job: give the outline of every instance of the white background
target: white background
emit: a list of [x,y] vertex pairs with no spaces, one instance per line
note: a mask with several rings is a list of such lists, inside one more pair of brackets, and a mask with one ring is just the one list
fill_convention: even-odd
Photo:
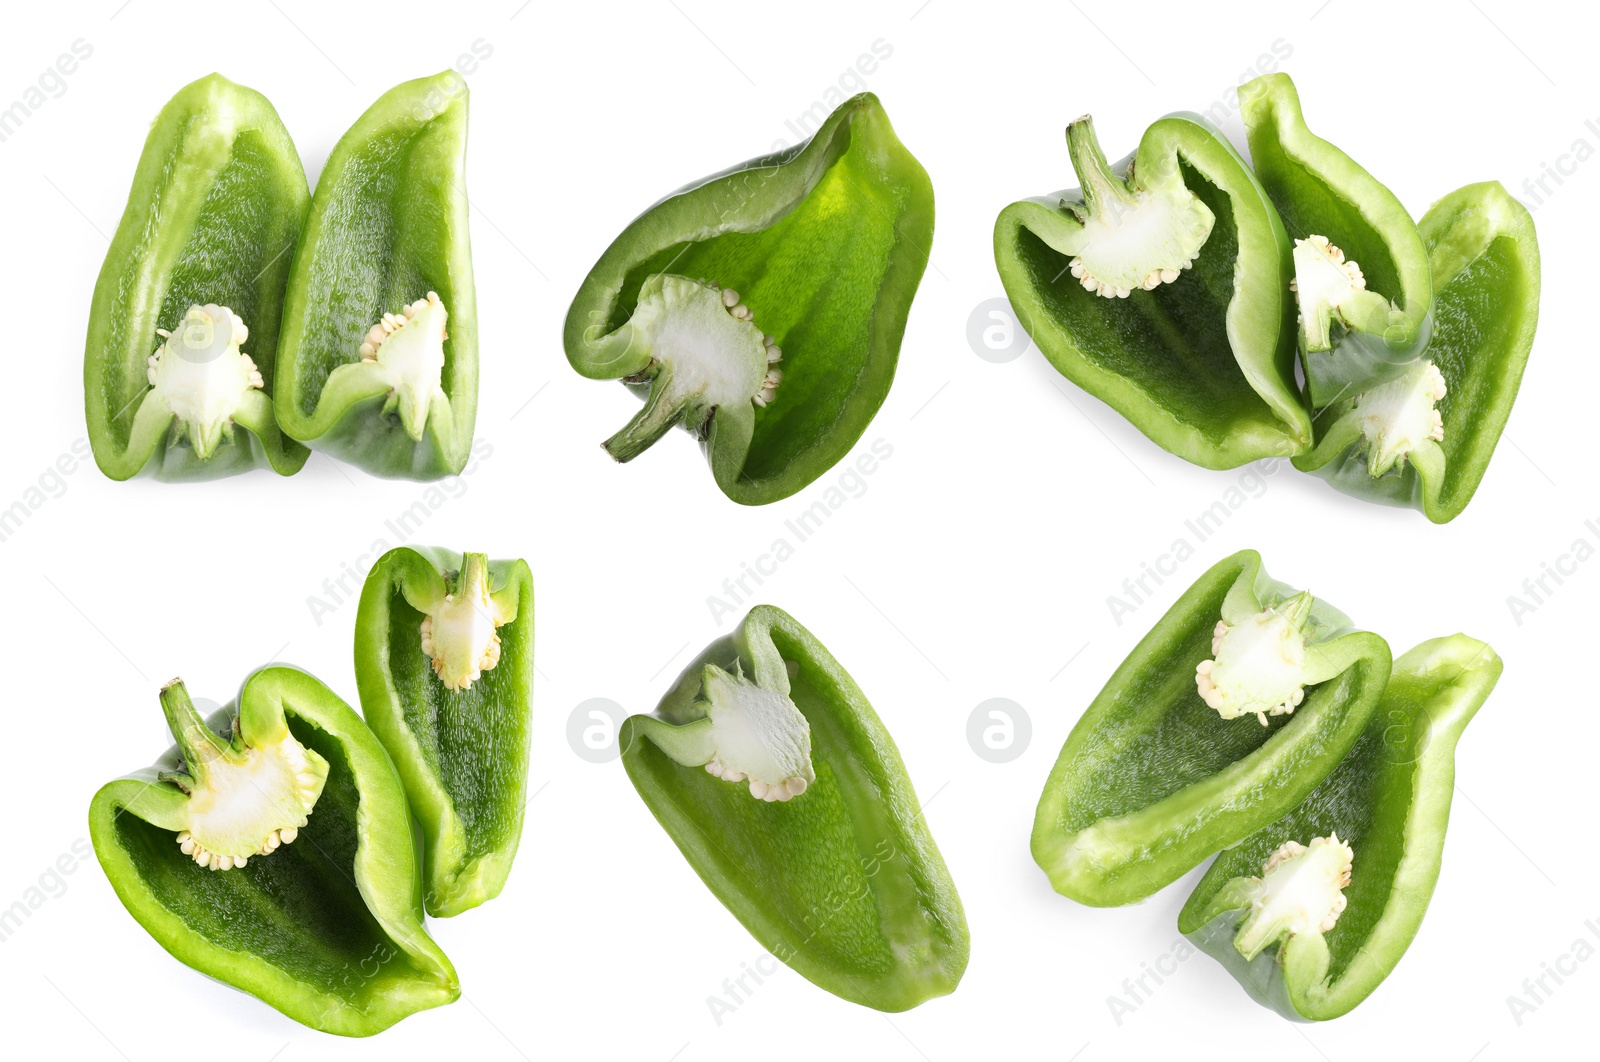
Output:
[[[1519,623],[1506,600],[1581,540],[1600,542],[1593,459],[1595,193],[1600,175],[1593,17],[1498,0],[1454,4],[1258,3],[1224,16],[1192,4],[814,3],[777,7],[695,0],[606,5],[260,3],[230,6],[106,2],[14,8],[0,37],[0,107],[22,93],[80,37],[94,52],[0,147],[4,287],[10,311],[0,508],[22,500],[31,515],[5,541],[8,799],[0,903],[45,899],[0,947],[7,1053],[151,1059],[200,1050],[242,1059],[520,1057],[965,1059],[998,1051],[1044,1058],[1527,1058],[1588,1052],[1600,963],[1584,960],[1536,1009],[1522,986],[1593,936],[1595,700],[1590,676],[1600,564],[1584,563]],[[352,603],[314,620],[310,601],[390,533],[384,523],[436,488],[374,479],[319,456],[288,480],[264,472],[193,486],[108,481],[88,462],[63,477],[48,472],[84,435],[80,357],[91,290],[151,119],[179,86],[214,69],[269,95],[315,178],[337,137],[390,85],[449,67],[478,40],[493,52],[473,71],[469,181],[482,339],[480,437],[493,452],[446,492],[418,540],[528,559],[537,577],[538,665],[530,804],[519,862],[500,900],[430,928],[459,969],[464,997],[363,1043],[317,1034],[171,960],[125,913],[82,843],[93,790],[165,748],[157,686],[180,673],[196,695],[225,702],[249,669],[274,658],[303,665],[353,700]],[[597,446],[636,409],[621,386],[582,380],[566,364],[559,337],[567,302],[596,256],[635,213],[680,184],[797,138],[785,122],[840,91],[841,76],[881,38],[893,51],[865,80],[934,180],[939,218],[931,264],[912,312],[895,387],[856,452],[882,439],[894,452],[759,591],[816,632],[864,687],[897,740],[967,908],[972,962],[956,994],[890,1017],[838,1000],[784,968],[718,1025],[706,1002],[762,950],[700,883],[632,790],[619,763],[587,763],[568,746],[568,716],[590,697],[648,711],[687,658],[734,622],[714,622],[706,601],[840,478],[843,465],[792,500],[746,510],[722,498],[691,439],[676,433],[632,465],[615,467]],[[973,308],[1002,293],[991,258],[991,223],[1007,201],[1073,184],[1062,128],[1091,110],[1109,155],[1122,155],[1159,114],[1227,101],[1279,41],[1312,125],[1387,182],[1415,215],[1457,185],[1497,177],[1535,210],[1544,258],[1543,321],[1514,416],[1475,502],[1449,527],[1344,497],[1283,465],[1267,476],[1203,471],[1166,454],[1030,353],[1003,365],[978,358],[965,337]],[[1294,1027],[1255,1005],[1209,957],[1195,955],[1117,1019],[1109,1000],[1175,948],[1175,917],[1195,874],[1137,907],[1093,911],[1055,895],[1027,851],[1035,802],[1061,741],[1112,669],[1184,587],[1220,556],[1258,547],[1273,575],[1324,595],[1401,650],[1457,629],[1492,642],[1507,665],[1500,687],[1464,736],[1445,867],[1426,922],[1400,967],[1358,1011],[1328,1025]],[[993,696],[1014,699],[1032,720],[1032,744],[1010,764],[987,763],[968,746],[968,715]],[[1106,600],[1182,537],[1197,553],[1119,627]],[[1240,484],[1256,485],[1219,533],[1201,543],[1184,524]],[[1583,141],[1560,185],[1538,205],[1525,184]]]

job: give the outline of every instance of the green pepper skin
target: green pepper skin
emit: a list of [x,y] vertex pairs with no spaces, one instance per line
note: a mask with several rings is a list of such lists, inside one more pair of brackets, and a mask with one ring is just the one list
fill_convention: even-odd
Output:
[[[620,730],[623,763],[640,796],[703,881],[764,947],[816,985],[843,998],[881,1011],[902,1011],[954,990],[967,966],[969,940],[965,917],[953,882],[931,835],[895,744],[859,687],[814,636],[784,611],[765,605],[753,608],[733,633],[714,642],[687,667],[652,717],[632,716]],[[705,716],[695,702],[706,663],[732,670],[736,662],[751,675],[797,669],[789,680],[791,698],[809,723],[816,780],[803,794],[781,804],[753,799],[745,787],[670,760],[650,737],[656,719],[677,726]]]
[[1290,456],[1310,448],[1311,422],[1294,380],[1295,318],[1287,287],[1293,274],[1288,238],[1269,199],[1241,157],[1216,128],[1198,114],[1175,113],[1149,126],[1134,155],[1115,168],[1123,174],[1136,162],[1142,171],[1179,166],[1185,185],[1210,208],[1217,222],[1205,245],[1177,281],[1121,299],[1105,299],[1085,290],[1068,275],[1068,257],[1050,247],[1051,235],[1081,226],[1068,207],[1084,198],[1079,188],[1013,203],[1000,212],[994,229],[994,258],[1006,292],[1021,322],[1051,364],[1077,386],[1106,402],[1160,447],[1204,468],[1229,469],[1268,456]]
[[[1182,909],[1178,927],[1196,946],[1217,958],[1257,1001],[1294,1021],[1313,1021],[1340,1017],[1361,1003],[1395,968],[1419,929],[1439,874],[1454,784],[1454,752],[1461,733],[1493,689],[1503,668],[1499,657],[1483,642],[1459,634],[1423,643],[1398,658],[1382,702],[1344,762],[1300,805],[1280,820],[1218,856]],[[1234,927],[1245,912],[1230,905],[1225,886],[1236,877],[1260,874],[1264,860],[1286,839],[1306,840],[1333,833],[1349,843],[1355,852],[1350,884],[1343,889],[1348,905],[1330,932],[1297,934],[1246,962],[1233,945]]]
[[463,554],[440,549],[400,547],[387,552],[371,570],[363,587],[356,624],[355,667],[363,714],[396,765],[421,828],[427,913],[438,918],[456,915],[498,895],[510,871],[522,830],[530,749],[533,672],[534,603],[532,574],[522,560],[487,561],[489,585],[496,597],[515,605],[515,617],[498,628],[501,656],[468,689],[447,689],[432,669],[419,639],[419,627],[428,604],[456,588],[465,561]]
[[1219,850],[1239,842],[1294,807],[1339,763],[1361,732],[1384,689],[1391,663],[1388,645],[1376,634],[1352,631],[1349,619],[1318,599],[1312,606],[1309,643],[1325,643],[1343,666],[1336,678],[1307,689],[1305,700],[1291,715],[1275,717],[1266,728],[1249,718],[1222,721],[1196,692],[1195,665],[1208,657],[1214,629],[1226,598],[1241,595],[1255,607],[1293,592],[1267,576],[1256,551],[1244,550],[1214,565],[1177,601],[1119,667],[1072,730],[1047,781],[1037,809],[1032,838],[1032,854],[1059,893],[1091,906],[1113,906],[1144,900]]
[[1465,509],[1482,480],[1515,401],[1536,330],[1541,282],[1540,257],[1532,216],[1496,181],[1459,188],[1432,206],[1418,225],[1429,251],[1435,293],[1434,330],[1427,354],[1445,376],[1449,390],[1438,405],[1444,427],[1443,442],[1424,441],[1400,465],[1379,477],[1369,475],[1361,425],[1351,399],[1327,408],[1317,418],[1318,444],[1311,453],[1294,459],[1295,467],[1320,476],[1344,493],[1376,502],[1417,508],[1435,523],[1448,523]]
[[1327,237],[1360,266],[1369,288],[1390,299],[1392,313],[1382,334],[1348,331],[1328,353],[1304,352],[1304,368],[1311,405],[1317,409],[1400,374],[1426,349],[1432,324],[1433,289],[1427,251],[1408,212],[1391,191],[1337,147],[1311,133],[1305,124],[1297,91],[1289,75],[1276,72],[1242,84],[1237,93],[1254,172],[1274,204],[1291,239],[1304,239],[1315,233]]
[[[380,97],[338,141],[319,178],[286,292],[277,416],[287,434],[379,476],[428,480],[461,473],[470,452],[476,416],[478,376],[477,326],[465,176],[469,88],[454,70],[400,84]],[[363,336],[386,313],[395,313],[430,291],[437,292],[449,312],[442,385],[449,402],[435,404],[420,441],[413,441],[395,415],[383,411],[388,388],[346,378],[329,381],[336,367],[359,362]]]
[[375,1034],[414,1012],[452,1002],[460,995],[454,967],[424,929],[421,884],[401,782],[380,743],[352,709],[314,677],[290,666],[268,666],[247,677],[236,701],[205,720],[216,733],[227,735],[234,721],[286,719],[295,738],[323,755],[332,766],[326,786],[297,842],[221,873],[199,867],[174,844],[175,834],[148,822],[182,795],[156,775],[177,769],[182,757],[175,744],[154,766],[109,783],[96,793],[88,813],[92,842],[101,865],[123,905],[163,948],[186,965],[255,996],[308,1027],[349,1037]]
[[[281,433],[273,414],[272,401],[282,299],[294,247],[308,211],[309,191],[299,156],[277,113],[264,96],[213,73],[181,89],[158,114],[145,143],[126,206],[95,286],[85,349],[84,380],[88,435],[98,467],[110,478],[123,481],[143,471],[159,479],[181,481],[215,478],[266,466],[286,476],[302,468],[309,451]],[[208,458],[199,458],[191,444],[174,440],[173,415],[152,405],[139,416],[149,388],[146,361],[161,343],[156,329],[176,330],[191,304],[230,306],[250,328],[246,348],[263,378],[264,388],[249,394],[236,412],[230,434]]]
[[847,453],[867,428],[890,390],[911,304],[927,264],[934,226],[933,188],[924,169],[897,138],[876,96],[865,92],[843,103],[804,144],[740,164],[674,192],[639,216],[612,242],[584,279],[565,318],[564,344],[571,367],[589,379],[624,380],[650,367],[650,354],[614,348],[604,340],[632,315],[644,278],[657,271],[711,279],[741,293],[760,326],[782,346],[785,377],[774,402],[764,408],[719,409],[706,426],[686,425],[699,436],[716,482],[727,497],[744,505],[766,504],[790,496],[817,479]]

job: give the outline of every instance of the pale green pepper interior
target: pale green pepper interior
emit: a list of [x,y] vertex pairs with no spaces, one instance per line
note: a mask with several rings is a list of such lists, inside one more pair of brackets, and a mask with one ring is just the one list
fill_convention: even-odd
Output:
[[314,813],[294,843],[222,873],[198,866],[173,843],[173,834],[122,810],[115,817],[116,836],[143,882],[162,906],[179,914],[187,925],[220,949],[256,956],[296,979],[334,993],[357,1005],[382,992],[385,982],[410,976],[434,977],[434,971],[411,967],[406,952],[387,936],[370,911],[357,886],[354,867],[358,841],[356,826],[360,797],[343,744],[292,714],[287,721],[294,738],[321,754],[330,765],[327,781]]
[[[250,330],[245,348],[264,378],[264,392],[270,394],[282,305],[273,299],[263,302],[262,295],[281,291],[281,285],[262,278],[269,271],[286,274],[293,249],[279,244],[283,224],[272,202],[263,200],[260,189],[274,186],[279,171],[257,131],[245,129],[238,132],[229,161],[219,172],[201,207],[190,237],[168,277],[158,317],[158,327],[176,332],[190,306],[212,304],[228,306]],[[148,388],[144,359],[130,365],[119,358],[106,358],[102,365],[108,392],[122,397],[111,410],[110,426],[119,447],[126,446],[139,402],[134,399]],[[113,320],[107,342],[109,349],[122,349],[127,319]],[[163,343],[155,332],[133,338],[144,354],[151,354]],[[119,283],[130,284],[141,278],[131,271]],[[119,294],[118,305],[126,304]]]
[[1491,241],[1488,247],[1444,286],[1435,290],[1434,329],[1427,354],[1443,375],[1449,390],[1436,406],[1445,424],[1444,438],[1439,444],[1445,455],[1444,480],[1440,490],[1441,505],[1447,506],[1471,471],[1466,460],[1456,458],[1477,440],[1477,427],[1468,411],[1490,408],[1493,403],[1499,365],[1484,353],[1514,346],[1514,333],[1523,324],[1520,316],[1485,312],[1484,307],[1501,304],[1507,292],[1519,290],[1524,274],[1510,237],[1501,236]]
[[[1180,645],[1171,646],[1163,666],[1145,668],[1135,674],[1117,699],[1121,704],[1138,706],[1137,712],[1104,720],[1098,739],[1076,770],[1067,773],[1068,789],[1060,803],[1060,829],[1074,834],[1100,821],[1132,814],[1217,774],[1264,746],[1281,728],[1315,715],[1323,701],[1352,699],[1354,690],[1366,681],[1363,667],[1352,667],[1328,681],[1305,686],[1305,698],[1293,714],[1269,716],[1264,727],[1252,716],[1225,720],[1199,696],[1195,680],[1195,665],[1212,656],[1212,624],[1196,624]],[[1210,601],[1195,603],[1206,615],[1219,616],[1231,584],[1216,585]],[[1298,761],[1318,754],[1313,742],[1280,768],[1276,779],[1294,771]],[[1264,779],[1262,785],[1277,785],[1275,779]]]
[[[318,305],[306,314],[299,352],[298,389],[292,397],[303,415],[312,416],[330,374],[339,366],[360,361],[360,347],[375,322],[433,291],[452,314],[457,304],[449,270],[438,265],[454,258],[450,213],[438,205],[448,189],[439,187],[438,160],[443,151],[431,141],[460,135],[447,121],[433,121],[412,129],[397,125],[374,136],[349,158],[322,221],[319,246],[308,248],[306,291],[317,293]],[[454,341],[445,339],[442,381],[453,380]]]
[[389,596],[388,653],[389,673],[406,727],[414,737],[420,754],[447,792],[463,830],[463,863],[492,853],[517,840],[521,822],[505,812],[519,797],[527,754],[523,732],[506,732],[500,722],[505,712],[498,706],[517,703],[522,695],[517,690],[515,673],[524,662],[509,659],[518,650],[502,626],[502,659],[464,689],[448,689],[433,672],[429,655],[423,651],[419,632],[424,615],[410,605],[397,585]]
[[1226,311],[1234,295],[1234,270],[1239,248],[1231,199],[1180,157],[1179,166],[1184,183],[1212,212],[1216,220],[1203,247],[1176,280],[1149,290],[1134,290],[1126,299],[1106,299],[1084,289],[1069,271],[1070,256],[1057,252],[1025,226],[1017,234],[1017,259],[1029,272],[1033,289],[1087,362],[1134,383],[1177,420],[1216,440],[1226,438],[1242,416],[1269,422],[1276,416],[1250,385],[1239,366],[1227,333]]
[[[895,255],[928,249],[897,250],[895,221],[904,211],[897,195],[871,167],[869,147],[852,139],[812,189],[779,222],[757,232],[728,232],[703,241],[683,242],[666,248],[630,269],[605,328],[609,332],[622,325],[634,310],[644,279],[658,272],[711,281],[737,291],[763,332],[773,335],[782,352],[783,381],[770,405],[755,409],[755,429],[743,474],[758,481],[776,477],[834,423],[851,401],[870,344],[872,317],[881,285]],[[759,191],[761,169],[752,169],[751,185]]]
[[[721,859],[734,863],[733,878],[759,884],[763,907],[772,912],[817,911],[788,927],[787,937],[830,962],[863,976],[887,974],[899,964],[882,932],[870,861],[882,854],[880,842],[897,836],[865,768],[856,758],[849,735],[828,707],[828,695],[817,687],[828,682],[801,660],[791,680],[791,698],[809,723],[815,779],[800,796],[779,803],[753,799],[746,785],[726,782],[697,767],[681,767],[646,738],[638,745],[645,766],[680,805],[694,808],[693,821]],[[916,861],[890,855],[879,874],[916,874]],[[773,629],[773,642],[790,662],[797,656],[781,631]],[[849,806],[868,818],[867,834],[858,834]],[[783,875],[773,875],[771,867],[783,867]]]

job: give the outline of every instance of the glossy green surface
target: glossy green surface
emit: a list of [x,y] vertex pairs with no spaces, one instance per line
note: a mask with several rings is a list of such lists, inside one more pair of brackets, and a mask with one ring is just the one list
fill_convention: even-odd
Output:
[[1428,342],[1433,297],[1427,251],[1408,212],[1393,193],[1340,149],[1310,132],[1305,123],[1295,86],[1287,74],[1276,73],[1254,79],[1239,87],[1239,102],[1255,174],[1274,205],[1291,240],[1317,234],[1327,238],[1360,266],[1368,288],[1389,299],[1395,310],[1382,335],[1350,331],[1328,352],[1303,352],[1307,387],[1314,408],[1320,408],[1399,374],[1424,351]]
[[668,724],[683,725],[704,714],[695,703],[705,663],[757,673],[758,660],[791,668],[791,699],[810,724],[815,782],[787,803],[753,799],[746,784],[722,781],[701,768],[682,766],[665,756],[635,715],[621,730],[624,764],[638,792],[706,885],[772,954],[824,989],[851,1001],[885,1011],[901,1011],[954,990],[967,964],[968,938],[964,912],[892,739],[858,687],[822,645],[793,618],[772,606],[758,606],[733,634],[714,643],[688,666],[655,715]]
[[[462,471],[470,451],[476,415],[478,370],[477,325],[465,180],[468,97],[466,81],[453,71],[396,85],[373,104],[338,142],[320,176],[285,297],[277,417],[288,434],[381,476],[432,479]],[[334,369],[360,361],[359,349],[368,330],[386,313],[394,313],[431,291],[437,292],[449,313],[442,385],[449,400],[447,410],[431,413],[421,441],[412,441],[395,415],[381,412],[388,388],[358,381],[328,386]]]
[[1337,653],[1337,677],[1307,689],[1304,702],[1290,715],[1275,717],[1263,728],[1252,715],[1226,721],[1200,699],[1195,682],[1196,664],[1210,657],[1213,632],[1231,589],[1248,586],[1254,609],[1284,599],[1293,591],[1265,575],[1258,553],[1246,550],[1225,559],[1201,576],[1134,649],[1074,726],[1044,786],[1033,826],[1032,853],[1058,892],[1095,907],[1126,904],[1148,897],[1222,848],[1238,842],[1293,807],[1344,757],[1381,695],[1391,665],[1388,647],[1376,634],[1351,631],[1349,619],[1317,599],[1307,640]]
[[1532,218],[1496,181],[1465,186],[1437,202],[1418,225],[1429,251],[1435,291],[1433,335],[1426,353],[1445,377],[1448,392],[1438,405],[1444,427],[1443,441],[1424,443],[1406,463],[1376,478],[1369,475],[1359,421],[1349,400],[1330,407],[1317,417],[1318,443],[1313,453],[1294,459],[1296,467],[1319,475],[1343,492],[1373,501],[1416,508],[1437,524],[1451,521],[1465,509],[1482,480],[1515,401],[1535,333],[1541,283],[1539,251]]
[[[185,86],[163,108],[153,124],[134,175],[128,201],[95,286],[83,362],[88,435],[97,464],[107,476],[122,481],[143,471],[169,481],[214,478],[264,466],[286,475],[297,472],[308,456],[305,448],[282,435],[272,414],[281,307],[294,247],[308,210],[309,192],[299,157],[275,110],[261,94],[213,74]],[[237,413],[231,436],[207,459],[199,459],[189,442],[172,442],[172,415],[135,420],[148,393],[147,360],[162,341],[156,329],[175,330],[191,304],[228,306],[250,329],[244,348],[263,376],[264,387]]]
[[[1490,646],[1461,634],[1423,643],[1397,659],[1384,697],[1344,761],[1299,805],[1276,822],[1218,856],[1187,901],[1179,917],[1179,930],[1225,965],[1256,999],[1293,1019],[1319,1020],[1337,1017],[1356,1007],[1395,968],[1418,930],[1439,873],[1454,782],[1454,751],[1461,733],[1496,684],[1503,665]],[[1226,909],[1221,893],[1231,879],[1259,875],[1266,858],[1286,840],[1304,842],[1334,833],[1355,852],[1345,910],[1328,934],[1303,934],[1246,962],[1233,946],[1234,927],[1244,912]]]
[[327,1033],[371,1036],[416,1011],[450,1002],[460,994],[454,969],[423,928],[420,880],[400,781],[380,744],[353,711],[317,680],[293,668],[273,665],[247,677],[238,700],[206,720],[218,733],[227,734],[236,713],[285,718],[295,738],[327,759],[331,767],[325,788],[298,839],[241,867],[219,872],[198,866],[176,845],[174,832],[150,824],[177,791],[155,775],[176,769],[181,759],[176,745],[151,768],[110,783],[99,790],[90,807],[91,838],[100,863],[123,905],[169,953],[194,969],[254,995],[296,1020]]
[[1231,468],[1266,456],[1289,456],[1309,447],[1312,430],[1294,380],[1294,315],[1286,293],[1292,273],[1287,239],[1269,200],[1235,150],[1204,117],[1175,113],[1148,127],[1132,160],[1142,172],[1177,166],[1183,181],[1216,215],[1212,233],[1178,281],[1111,300],[1084,289],[1068,272],[1070,257],[1052,248],[1051,235],[1081,225],[1066,207],[1082,199],[1077,189],[1010,204],[997,218],[994,239],[996,264],[1008,296],[1022,324],[1052,364],[1075,384],[1111,405],[1159,446],[1206,468]]
[[783,350],[783,381],[775,401],[763,408],[716,411],[703,442],[717,483],[727,496],[743,504],[763,504],[794,494],[831,467],[857,442],[886,396],[893,379],[910,305],[927,263],[933,232],[933,191],[925,171],[899,142],[875,96],[863,93],[840,106],[806,144],[748,162],[674,193],[650,208],[615,238],[585,279],[568,312],[564,337],[568,359],[577,372],[594,379],[624,379],[649,366],[649,354],[609,348],[604,338],[628,320],[645,277],[660,272],[709,279],[738,292],[760,326]]
[[516,603],[516,617],[498,628],[501,658],[466,689],[448,689],[433,671],[429,655],[420,646],[421,606],[452,587],[464,561],[461,554],[444,550],[401,547],[386,553],[369,572],[361,597],[355,635],[355,667],[364,716],[395,762],[422,830],[426,909],[437,918],[458,914],[497,896],[509,874],[522,832],[530,748],[534,621],[533,581],[529,567],[521,560],[489,561],[491,591]]

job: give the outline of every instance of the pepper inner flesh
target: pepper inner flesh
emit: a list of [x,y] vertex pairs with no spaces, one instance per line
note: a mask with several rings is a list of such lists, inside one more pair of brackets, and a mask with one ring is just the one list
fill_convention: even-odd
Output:
[[1304,700],[1306,686],[1332,677],[1322,672],[1319,649],[1307,645],[1306,628],[1314,598],[1307,592],[1303,592],[1286,601],[1230,624],[1227,617],[1218,621],[1213,635],[1212,659],[1203,660],[1196,666],[1196,685],[1201,698],[1226,721],[1254,714],[1265,727],[1269,716],[1291,714]]
[[1411,452],[1427,441],[1439,442],[1445,438],[1442,415],[1436,404],[1448,393],[1443,375],[1431,361],[1418,361],[1399,378],[1372,388],[1357,397],[1355,408],[1368,450],[1367,466],[1370,476],[1379,477],[1403,462]]
[[717,409],[752,403],[763,408],[773,400],[783,372],[776,367],[783,354],[772,335],[762,332],[736,290],[672,274],[653,274],[645,279],[633,314],[617,333],[621,341],[651,355],[648,367],[626,381],[630,383],[649,383],[650,391],[643,407],[630,423],[603,445],[615,460],[625,462],[639,455],[676,425],[704,436]]
[[361,361],[337,366],[329,377],[329,387],[340,377],[354,377],[363,389],[385,394],[383,414],[396,414],[407,436],[414,442],[421,442],[431,413],[437,408],[448,410],[449,398],[442,386],[447,335],[448,310],[435,291],[428,291],[425,296],[403,306],[400,313],[385,312],[364,336],[359,348]]
[[1295,277],[1291,283],[1299,308],[1300,337],[1303,349],[1310,352],[1332,351],[1343,331],[1355,330],[1381,334],[1386,328],[1391,310],[1389,300],[1368,288],[1366,279],[1358,263],[1323,236],[1312,234],[1307,239],[1296,239],[1293,254]]
[[1238,886],[1250,902],[1249,910],[1237,928],[1233,946],[1250,961],[1268,946],[1305,932],[1330,933],[1348,903],[1343,891],[1351,882],[1354,854],[1351,846],[1334,835],[1314,838],[1308,846],[1289,839],[1266,860],[1261,876],[1239,880]]
[[211,304],[190,306],[176,332],[157,329],[165,341],[147,360],[147,381],[152,389],[144,399],[168,410],[174,416],[173,439],[188,439],[200,459],[210,458],[222,441],[232,438],[233,418],[245,396],[252,390],[263,388],[263,378],[253,360],[240,349],[250,335],[247,327],[228,307]]
[[162,690],[161,703],[183,756],[183,770],[161,773],[159,781],[179,787],[188,797],[184,804],[184,826],[175,837],[182,851],[202,867],[220,871],[245,866],[250,856],[271,854],[282,844],[291,843],[305,825],[327,781],[329,765],[321,755],[298,742],[285,725],[272,733],[243,735],[236,716],[232,740],[226,740],[207,727],[178,679]]
[[1192,262],[1210,235],[1216,218],[1210,209],[1185,185],[1176,165],[1168,172],[1153,174],[1142,171],[1136,181],[1132,162],[1125,180],[1110,169],[1092,128],[1092,119],[1087,115],[1070,124],[1067,133],[1072,162],[1080,180],[1083,199],[1080,204],[1062,203],[1083,226],[1059,247],[1069,258],[1070,273],[1084,288],[1107,298],[1127,298],[1134,289],[1152,290],[1163,283],[1172,283]]
[[501,644],[497,629],[515,617],[515,608],[506,608],[491,595],[487,558],[482,554],[466,554],[455,588],[444,595],[437,606],[425,614],[420,624],[421,648],[430,658],[433,671],[449,690],[465,690],[481,677],[483,672],[495,667],[500,658]]
[[703,766],[708,773],[730,782],[747,781],[751,796],[769,802],[785,802],[805,792],[817,779],[811,758],[811,726],[786,691],[765,687],[747,678],[738,663],[731,673],[713,664],[704,665],[699,702],[707,717],[679,726],[659,724],[651,728],[652,739],[671,759],[684,766]]

